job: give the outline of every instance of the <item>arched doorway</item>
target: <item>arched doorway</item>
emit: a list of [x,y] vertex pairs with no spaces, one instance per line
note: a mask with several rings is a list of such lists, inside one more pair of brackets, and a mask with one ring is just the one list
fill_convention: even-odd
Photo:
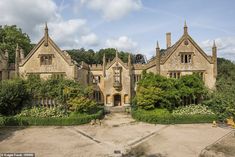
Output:
[[115,96],[114,94],[114,100],[113,98],[114,102],[114,106],[121,106],[121,95],[120,94],[116,94]]

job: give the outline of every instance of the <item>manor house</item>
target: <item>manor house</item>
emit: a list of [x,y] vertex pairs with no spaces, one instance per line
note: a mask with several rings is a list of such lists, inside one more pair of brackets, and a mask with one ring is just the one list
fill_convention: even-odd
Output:
[[13,75],[26,78],[30,75],[36,75],[44,79],[51,77],[61,78],[62,77],[75,80],[86,86],[90,85],[93,86],[93,96],[96,101],[102,103],[106,106],[129,106],[132,98],[135,94],[137,83],[141,78],[141,74],[143,70],[168,77],[176,78],[176,79],[184,75],[196,73],[200,74],[207,88],[214,89],[217,75],[217,49],[215,43],[213,44],[212,51],[212,56],[208,56],[191,37],[188,32],[188,28],[185,22],[183,30],[183,34],[179,40],[172,45],[171,42],[171,33],[166,33],[166,49],[161,51],[158,42],[156,46],[156,55],[145,64],[134,64],[129,54],[128,62],[124,63],[119,57],[116,51],[116,57],[111,61],[107,62],[105,55],[103,57],[103,64],[98,64],[89,65],[84,62],[78,63],[75,62],[66,51],[62,51],[49,36],[47,27],[46,25],[44,35],[42,38],[25,58],[23,51],[17,46],[16,51],[15,64],[8,64],[8,52],[0,53],[0,79],[8,79],[13,77]]

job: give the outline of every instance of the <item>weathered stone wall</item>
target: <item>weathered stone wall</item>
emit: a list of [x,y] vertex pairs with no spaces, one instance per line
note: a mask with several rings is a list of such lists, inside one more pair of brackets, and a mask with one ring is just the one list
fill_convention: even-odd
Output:
[[[170,75],[169,74],[169,71],[177,71],[181,72],[181,75],[191,74],[194,72],[200,72],[200,71],[204,73],[203,80],[204,78],[205,85],[211,89],[213,89],[215,85],[216,78],[214,78],[213,70],[213,66],[215,66],[209,62],[190,41],[186,46],[183,41],[172,55],[167,59],[165,63],[160,66],[161,75],[166,76]],[[192,63],[181,63],[181,58],[180,53],[182,53],[183,52],[192,52]]]

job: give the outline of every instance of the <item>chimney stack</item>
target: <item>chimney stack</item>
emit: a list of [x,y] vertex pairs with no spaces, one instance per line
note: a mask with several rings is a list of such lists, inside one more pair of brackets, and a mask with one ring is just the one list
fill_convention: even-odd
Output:
[[171,33],[169,32],[167,33],[166,34],[166,48],[172,47],[171,46]]

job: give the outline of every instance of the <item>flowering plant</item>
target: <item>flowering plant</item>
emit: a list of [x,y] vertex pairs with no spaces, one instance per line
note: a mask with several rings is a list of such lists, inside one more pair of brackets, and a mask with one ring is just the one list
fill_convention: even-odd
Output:
[[214,113],[209,109],[207,108],[209,107],[199,104],[200,105],[196,105],[192,104],[194,105],[184,106],[178,107],[177,109],[173,110],[172,114],[175,115],[214,115]]
[[63,110],[58,107],[51,108],[41,107],[33,107],[31,108],[27,108],[22,110],[21,113],[17,114],[17,116],[22,117],[37,117],[41,118],[52,117],[66,117],[67,115],[64,110]]

